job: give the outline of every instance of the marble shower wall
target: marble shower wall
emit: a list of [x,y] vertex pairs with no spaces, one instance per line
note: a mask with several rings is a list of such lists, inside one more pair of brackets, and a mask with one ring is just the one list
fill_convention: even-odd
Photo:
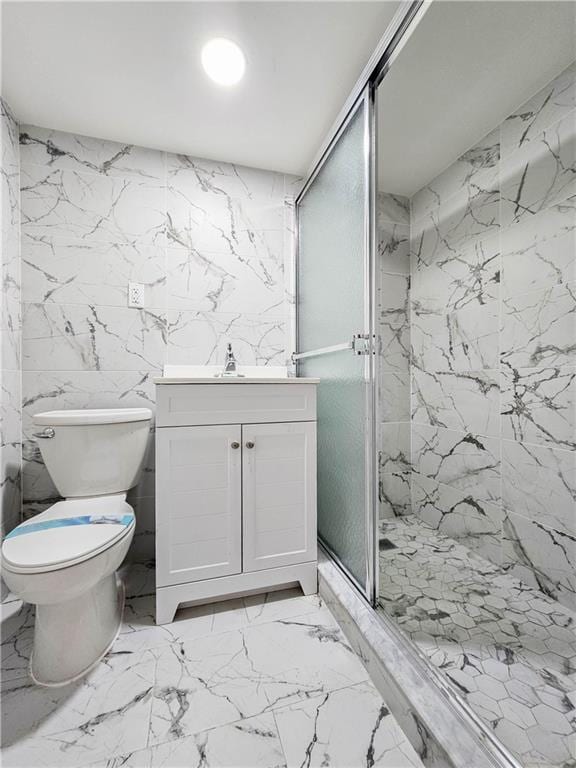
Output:
[[409,230],[409,199],[380,192],[377,199],[377,237],[379,265],[378,306],[380,435],[379,440],[379,489],[380,515],[382,519],[410,513],[410,340],[409,307],[410,257]]
[[[24,492],[25,514],[33,514],[58,498],[32,436],[32,414],[49,408],[154,406],[154,378],[166,363],[223,363],[226,341],[231,341],[239,361],[246,364],[286,364],[287,336],[292,311],[291,288],[284,280],[292,253],[294,178],[275,173],[182,156],[24,125],[20,134],[22,194]],[[131,498],[136,508],[138,524],[134,555],[145,557],[153,553],[154,507],[154,458],[151,443],[146,469]],[[145,305],[141,310],[127,307],[127,281],[145,283]]]
[[576,609],[576,65],[570,67],[411,199],[412,510],[428,523],[568,606]]
[[[0,537],[9,531],[20,521],[21,495],[21,321],[20,238],[18,125],[7,104],[0,98],[1,188],[1,274],[0,365]],[[4,597],[7,590],[2,582],[0,600]]]

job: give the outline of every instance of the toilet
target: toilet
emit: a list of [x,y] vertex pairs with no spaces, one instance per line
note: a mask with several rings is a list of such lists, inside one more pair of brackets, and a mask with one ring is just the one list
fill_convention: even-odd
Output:
[[58,491],[65,498],[40,514],[20,524],[5,537],[2,547],[1,568],[5,583],[15,596],[36,606],[33,653],[30,664],[31,677],[40,685],[60,686],[81,677],[105,655],[117,636],[122,618],[124,591],[116,572],[126,555],[134,534],[135,518],[133,509],[126,501],[126,492],[137,483],[146,450],[152,414],[148,408],[125,409],[64,410],[39,413],[34,416],[35,434],[44,462]]

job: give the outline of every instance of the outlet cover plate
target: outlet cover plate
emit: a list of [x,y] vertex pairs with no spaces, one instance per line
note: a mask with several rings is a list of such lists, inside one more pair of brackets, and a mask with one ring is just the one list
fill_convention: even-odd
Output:
[[140,283],[133,282],[129,282],[128,287],[128,306],[131,307],[141,308],[144,307],[144,294],[145,288],[144,284]]

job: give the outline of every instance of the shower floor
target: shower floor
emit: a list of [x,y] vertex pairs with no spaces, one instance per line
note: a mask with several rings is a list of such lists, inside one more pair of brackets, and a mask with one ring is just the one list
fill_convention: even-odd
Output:
[[412,516],[380,522],[380,607],[393,619],[435,666],[443,672],[460,695],[524,766],[559,766],[570,768],[576,765],[576,616],[553,600],[517,580],[448,537],[440,534]]

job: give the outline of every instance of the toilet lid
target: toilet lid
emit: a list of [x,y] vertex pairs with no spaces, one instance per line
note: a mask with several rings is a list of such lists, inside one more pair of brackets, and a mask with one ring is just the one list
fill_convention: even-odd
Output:
[[55,504],[42,513],[16,527],[5,537],[2,547],[2,563],[9,571],[30,572],[53,570],[83,561],[106,549],[129,533],[134,525],[134,512],[123,495],[67,500]]

